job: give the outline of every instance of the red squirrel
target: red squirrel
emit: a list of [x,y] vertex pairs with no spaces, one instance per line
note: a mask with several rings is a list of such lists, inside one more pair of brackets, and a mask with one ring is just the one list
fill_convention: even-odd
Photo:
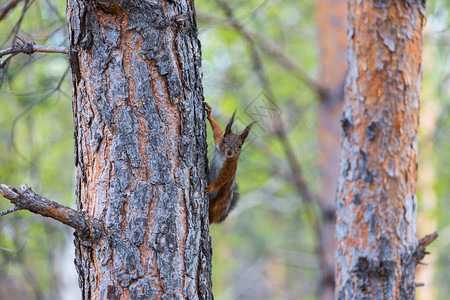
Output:
[[236,175],[238,160],[241,152],[242,146],[249,134],[252,127],[256,122],[250,123],[240,135],[233,133],[231,129],[234,119],[236,111],[233,114],[227,125],[224,134],[221,128],[211,115],[212,108],[205,101],[207,117],[212,128],[215,145],[215,149],[211,159],[209,171],[208,182],[209,186],[205,189],[205,193],[209,196],[209,223],[212,224],[217,222],[221,222],[227,217],[229,213],[235,206],[239,196],[237,192]]

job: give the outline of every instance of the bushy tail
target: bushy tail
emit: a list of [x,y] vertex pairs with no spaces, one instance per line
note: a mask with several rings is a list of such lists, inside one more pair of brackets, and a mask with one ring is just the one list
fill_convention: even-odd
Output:
[[237,203],[240,198],[240,194],[236,191],[238,190],[238,186],[236,183],[233,190],[233,195],[232,195],[228,209],[225,211],[217,222],[218,223],[219,223],[225,220],[229,214],[234,208],[237,204]]

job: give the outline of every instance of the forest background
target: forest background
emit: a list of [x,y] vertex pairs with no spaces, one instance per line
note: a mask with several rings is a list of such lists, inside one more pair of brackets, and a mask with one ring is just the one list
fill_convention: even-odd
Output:
[[[320,132],[317,128],[319,113],[318,95],[308,79],[319,79],[319,63],[321,59],[318,43],[318,11],[314,1],[228,1],[226,7],[214,1],[196,1],[197,19],[202,47],[204,98],[213,106],[215,118],[224,126],[234,109],[238,109],[238,129],[256,119],[259,123],[241,157],[238,180],[242,197],[238,206],[225,223],[211,227],[213,246],[213,292],[217,299],[314,299],[318,289],[319,261],[316,251],[316,237],[308,219],[308,210],[289,178],[290,164],[285,160],[283,145],[271,134],[270,121],[277,114],[283,121],[287,135],[308,187],[316,195],[319,189],[318,154]],[[74,208],[73,128],[69,66],[66,55],[37,53],[32,55],[18,54],[5,66],[0,59],[0,181],[16,186],[25,182],[38,192],[45,191],[45,196]],[[450,163],[450,3],[445,0],[427,1],[427,23],[424,31],[423,60],[423,85],[420,127],[418,192],[419,210],[417,229],[419,238],[437,229],[441,237],[428,248],[433,254],[426,257],[427,267],[419,266],[418,275],[426,285],[418,288],[418,299],[446,299],[450,291],[450,213],[445,208],[450,206],[450,173],[447,167]],[[0,218],[0,299],[80,299],[73,259],[72,231],[58,223],[27,212],[20,212]],[[65,12],[65,1],[57,0],[21,1],[0,23],[0,49],[9,47],[16,34],[41,45],[68,46]],[[208,131],[209,153],[213,151],[212,134]],[[8,208],[10,204],[4,198],[0,203],[0,210]],[[307,74],[302,79],[288,64]]]

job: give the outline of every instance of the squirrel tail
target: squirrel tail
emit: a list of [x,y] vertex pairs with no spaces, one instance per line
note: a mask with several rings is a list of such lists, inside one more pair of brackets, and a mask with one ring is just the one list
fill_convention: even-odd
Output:
[[238,190],[238,186],[236,183],[233,190],[233,195],[232,195],[228,209],[227,209],[217,222],[218,223],[219,223],[225,220],[229,214],[234,208],[237,204],[237,203],[240,198],[240,194],[236,191]]

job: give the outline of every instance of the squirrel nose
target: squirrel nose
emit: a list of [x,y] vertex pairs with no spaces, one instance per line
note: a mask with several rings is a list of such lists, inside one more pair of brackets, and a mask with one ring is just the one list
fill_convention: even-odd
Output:
[[230,157],[232,154],[232,153],[229,149],[227,153]]

